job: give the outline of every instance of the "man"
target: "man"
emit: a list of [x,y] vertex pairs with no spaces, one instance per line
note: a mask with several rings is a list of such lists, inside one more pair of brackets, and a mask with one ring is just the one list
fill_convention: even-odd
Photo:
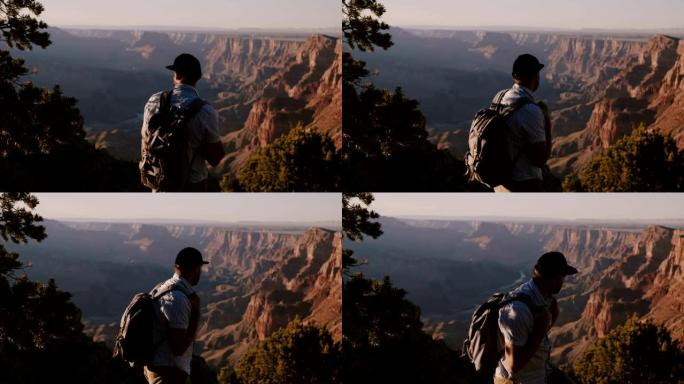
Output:
[[174,289],[155,300],[155,318],[153,330],[153,340],[157,346],[151,365],[144,367],[144,374],[149,384],[184,384],[190,374],[193,346],[198,326],[200,311],[200,300],[193,287],[199,283],[202,265],[209,263],[203,260],[201,254],[197,249],[188,247],[180,251],[175,260],[175,275],[159,285],[154,289],[153,293],[170,289]]
[[[544,191],[542,170],[550,156],[551,150],[551,126],[546,105],[542,103],[536,103],[533,94],[540,86],[540,72],[544,65],[535,57],[529,54],[523,54],[516,59],[513,66],[512,75],[515,83],[512,88],[504,93],[500,103],[507,107],[523,102],[528,102],[506,118],[506,122],[509,128],[508,144],[510,157],[514,162],[513,166],[512,181],[504,185],[495,187],[495,192],[540,192]],[[494,98],[494,103],[498,103],[501,93]]]
[[499,328],[504,337],[504,355],[495,371],[494,384],[538,384],[571,382],[563,373],[550,366],[549,361],[551,346],[547,333],[555,322],[559,313],[558,304],[553,295],[559,293],[563,285],[565,276],[576,274],[577,269],[568,265],[564,255],[558,252],[549,252],[539,258],[533,270],[533,278],[513,291],[511,295],[527,295],[535,308],[530,307],[522,301],[517,300],[503,306],[499,311]]
[[[218,114],[210,104],[204,103],[197,113],[189,119],[187,126],[188,132],[185,147],[185,163],[189,165],[189,175],[182,176],[183,183],[180,192],[206,192],[208,186],[207,181],[208,175],[207,162],[213,166],[217,166],[225,154],[218,132]],[[190,54],[185,53],[180,55],[175,59],[174,63],[166,68],[173,71],[173,83],[174,87],[170,95],[170,106],[187,111],[195,100],[199,99],[198,91],[195,87],[202,76],[201,66],[199,60]],[[152,95],[144,108],[144,117],[142,129],[142,156],[141,169],[145,160],[146,143],[150,134],[150,120],[155,114],[159,114],[163,91]]]

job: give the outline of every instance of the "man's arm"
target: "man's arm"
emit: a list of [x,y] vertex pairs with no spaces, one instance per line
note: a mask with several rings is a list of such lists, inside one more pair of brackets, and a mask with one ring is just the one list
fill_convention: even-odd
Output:
[[204,155],[208,163],[212,166],[217,166],[225,155],[225,151],[223,145],[221,141],[214,143],[206,143],[203,147]]
[[200,308],[200,302],[197,294],[193,294],[189,297],[191,306],[189,320],[187,328],[173,328],[169,327],[167,337],[172,353],[177,356],[182,355],[190,346],[194,341],[199,322]]
[[505,360],[508,371],[512,374],[520,371],[530,360],[535,354],[549,329],[551,325],[551,314],[548,310],[544,310],[539,314],[534,317],[534,326],[532,331],[529,335],[526,344],[523,346],[514,345],[510,340],[505,343]]
[[544,113],[544,108],[548,109],[544,103],[539,103],[538,105],[532,104],[528,104],[522,111],[524,114],[524,129],[527,135],[528,143],[525,147],[525,153],[532,164],[540,168],[545,166],[547,161],[550,157],[551,151],[551,127],[550,118],[548,118],[548,113]]
[[212,166],[217,166],[226,154],[218,132],[219,117],[217,112],[210,105],[205,105],[201,112],[201,121],[206,130],[206,135],[201,148],[203,154],[208,163]]

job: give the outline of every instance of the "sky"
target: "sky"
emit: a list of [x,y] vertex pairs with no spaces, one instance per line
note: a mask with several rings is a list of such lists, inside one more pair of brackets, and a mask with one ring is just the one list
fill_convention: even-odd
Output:
[[376,193],[371,208],[383,216],[405,217],[410,216],[448,217],[480,217],[484,216],[532,218],[547,218],[567,220],[584,219],[615,220],[684,219],[684,194],[650,194],[646,193],[634,194],[613,194],[609,193],[593,194],[431,194],[390,194]]
[[253,193],[179,194],[142,194],[108,193],[66,194],[51,193],[45,194],[35,193],[40,203],[35,211],[47,219],[78,219],[113,220],[142,219],[190,221],[230,222],[299,222],[303,223],[322,222],[341,222],[341,197],[339,193]]
[[337,0],[196,0],[188,1],[166,0],[40,0],[45,9],[42,19],[52,26],[172,26],[231,29],[242,28],[290,29],[323,28],[337,27],[341,26],[340,5]]
[[645,29],[678,28],[684,27],[684,1],[680,0],[505,0],[476,1],[471,0],[382,0],[388,10],[383,19],[391,25],[404,26],[515,26],[571,29],[588,28],[615,29]]

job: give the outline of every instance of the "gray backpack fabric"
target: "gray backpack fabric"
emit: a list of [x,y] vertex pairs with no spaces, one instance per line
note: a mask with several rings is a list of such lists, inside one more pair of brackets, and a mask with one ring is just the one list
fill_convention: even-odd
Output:
[[158,292],[161,285],[157,285],[150,293],[139,293],[135,295],[123,313],[120,323],[120,328],[115,343],[113,351],[113,357],[122,359],[127,362],[132,366],[142,366],[149,365],[157,349],[163,340],[154,342],[154,302],[166,294],[172,291],[180,291],[186,294],[183,290],[174,285]]
[[503,98],[510,89],[499,92],[490,106],[478,112],[471,124],[468,141],[469,149],[465,157],[466,171],[469,181],[480,183],[490,188],[502,185],[511,180],[514,165],[517,160],[510,157],[508,144],[508,132],[509,128],[505,119],[522,107],[534,102],[528,98],[522,98],[513,105],[502,105]]
[[472,316],[468,332],[463,344],[463,355],[471,361],[477,373],[479,383],[492,383],[494,372],[504,352],[504,341],[498,325],[499,311],[502,307],[514,301],[524,302],[533,313],[540,307],[534,305],[529,295],[520,293],[512,294],[496,293],[476,309]]
[[190,162],[187,161],[186,152],[189,134],[188,122],[202,109],[206,102],[198,98],[192,101],[185,110],[170,104],[171,91],[166,91],[161,94],[159,110],[151,116],[148,125],[148,134],[142,145],[142,158],[139,165],[142,184],[154,191],[165,192],[182,192],[188,188],[192,164],[199,150],[194,153]]

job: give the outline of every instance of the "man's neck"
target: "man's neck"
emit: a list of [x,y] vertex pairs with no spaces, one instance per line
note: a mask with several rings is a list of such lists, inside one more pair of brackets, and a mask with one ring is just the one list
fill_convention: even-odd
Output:
[[553,296],[551,292],[547,291],[543,285],[541,283],[534,279],[532,279],[532,280],[534,284],[545,299],[549,299]]

